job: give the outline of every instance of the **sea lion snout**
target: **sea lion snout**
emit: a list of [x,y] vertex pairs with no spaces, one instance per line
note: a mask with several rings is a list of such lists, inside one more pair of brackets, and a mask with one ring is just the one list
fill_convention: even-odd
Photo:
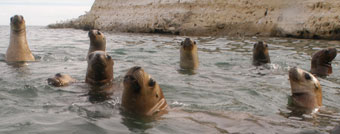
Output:
[[137,71],[143,68],[140,68],[142,67],[136,66],[132,68],[133,72]]
[[48,78],[47,80],[49,85],[54,85],[52,86],[60,87],[61,85],[61,81],[60,83],[59,79],[53,78]]
[[25,20],[24,19],[22,15],[16,15],[10,18],[12,24],[13,23],[21,23]]
[[328,58],[326,58],[326,60],[330,65],[331,63],[331,61],[334,60],[335,56],[336,58],[337,53],[337,49],[335,48],[327,48],[325,51],[325,56],[326,54]]
[[185,40],[181,42],[181,46],[185,49],[191,50],[192,48],[193,50],[193,46],[196,45],[196,42],[191,40],[190,38],[185,38]]
[[289,72],[289,79],[291,79],[295,81],[298,81],[298,72],[297,67],[294,67],[290,69]]
[[91,30],[88,32],[88,36],[91,38],[95,38],[97,34],[98,35],[102,35],[102,33],[98,30]]

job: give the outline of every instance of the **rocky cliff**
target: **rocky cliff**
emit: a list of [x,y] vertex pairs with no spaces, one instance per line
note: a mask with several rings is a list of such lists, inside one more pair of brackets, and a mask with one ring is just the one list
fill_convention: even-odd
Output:
[[159,33],[167,33],[183,35],[192,35],[213,36],[217,35],[240,36],[283,36],[307,38],[340,39],[340,1],[336,0],[242,0],[96,0],[92,6],[91,11],[74,20],[62,23],[49,25],[52,28],[62,28],[99,29],[107,31],[134,32]]

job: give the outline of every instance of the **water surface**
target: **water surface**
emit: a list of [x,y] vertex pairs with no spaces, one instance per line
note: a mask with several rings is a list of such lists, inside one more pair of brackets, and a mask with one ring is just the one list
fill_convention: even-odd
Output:
[[[30,48],[38,61],[29,63],[22,67],[15,67],[2,62],[9,42],[9,27],[0,25],[0,54],[2,55],[0,65],[0,133],[77,133],[82,134],[103,133],[259,133],[263,134],[280,133],[286,134],[306,132],[312,132],[327,133],[340,122],[340,78],[339,55],[333,62],[333,74],[327,78],[319,79],[323,89],[323,110],[316,115],[307,115],[296,117],[286,117],[291,112],[287,107],[287,100],[290,93],[290,86],[287,73],[289,68],[296,66],[306,70],[310,70],[310,62],[312,53],[322,48],[331,47],[339,48],[340,41],[310,40],[281,38],[205,37],[190,37],[198,43],[200,67],[194,74],[188,73],[179,69],[179,43],[186,37],[180,36],[116,33],[105,33],[107,41],[107,52],[114,58],[114,76],[117,82],[121,81],[128,69],[136,65],[141,66],[160,84],[170,108],[168,113],[159,118],[152,120],[147,120],[128,117],[121,113],[120,108],[121,91],[117,91],[110,100],[98,103],[90,103],[87,95],[89,88],[85,83],[77,83],[67,87],[50,87],[45,80],[57,73],[66,73],[81,81],[84,81],[87,66],[86,57],[89,45],[89,41],[86,31],[70,29],[48,29],[44,27],[27,27],[27,36]],[[251,63],[253,44],[259,40],[263,40],[268,43],[272,64],[268,65],[269,69],[264,67],[256,68]]]

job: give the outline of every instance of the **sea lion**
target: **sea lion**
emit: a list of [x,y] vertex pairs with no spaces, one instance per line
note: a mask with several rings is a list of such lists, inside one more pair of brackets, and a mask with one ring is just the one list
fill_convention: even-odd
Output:
[[320,84],[318,80],[310,73],[301,69],[294,67],[289,70],[289,78],[291,87],[292,97],[291,95],[292,102],[292,106],[293,106],[304,109],[311,112],[319,109],[322,105],[322,89]]
[[198,55],[196,42],[191,40],[190,38],[186,38],[185,40],[181,42],[180,55],[180,67],[183,69],[197,69],[199,65]]
[[10,41],[9,46],[6,53],[6,58],[4,59],[8,62],[14,62],[31,61],[35,61],[35,59],[30,50],[27,42],[26,35],[26,30],[25,21],[22,15],[16,15],[12,17],[11,16],[10,22],[11,20],[10,27]]
[[104,51],[105,53],[106,47],[106,39],[103,33],[98,30],[91,30],[88,32],[88,36],[90,39],[90,48],[89,46],[88,56],[91,52],[98,51]]
[[106,52],[102,51],[94,51],[88,55],[88,61],[87,59],[88,64],[87,71],[86,75],[85,82],[91,85],[97,86],[101,86],[112,82],[113,80],[113,67],[114,63],[111,56],[109,56]]
[[337,53],[337,52],[336,48],[326,48],[328,49],[323,49],[318,51],[312,56],[311,67],[311,73],[317,76],[322,77],[328,76],[328,75],[332,73],[332,68],[331,64],[332,60],[336,57]]
[[262,41],[258,41],[260,42],[254,44],[253,51],[253,65],[255,66],[259,66],[264,64],[272,62],[270,60],[270,58],[268,50],[268,45]]
[[124,89],[122,97],[122,105],[124,109],[130,112],[135,113],[139,115],[144,115],[149,116],[159,114],[164,112],[164,111],[167,107],[168,106],[163,94],[162,90],[156,81],[147,73],[141,67],[135,66],[137,67],[132,67],[126,74],[123,81]]
[[77,81],[70,76],[71,75],[65,74],[57,73],[54,78],[48,78],[47,80],[49,85],[55,86],[57,87],[66,86],[72,83],[76,82]]

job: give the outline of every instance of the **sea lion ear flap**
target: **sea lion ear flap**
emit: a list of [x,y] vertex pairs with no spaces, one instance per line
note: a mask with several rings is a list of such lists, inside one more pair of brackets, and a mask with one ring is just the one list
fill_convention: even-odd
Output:
[[315,90],[318,90],[319,88],[319,86],[315,83],[314,82]]

